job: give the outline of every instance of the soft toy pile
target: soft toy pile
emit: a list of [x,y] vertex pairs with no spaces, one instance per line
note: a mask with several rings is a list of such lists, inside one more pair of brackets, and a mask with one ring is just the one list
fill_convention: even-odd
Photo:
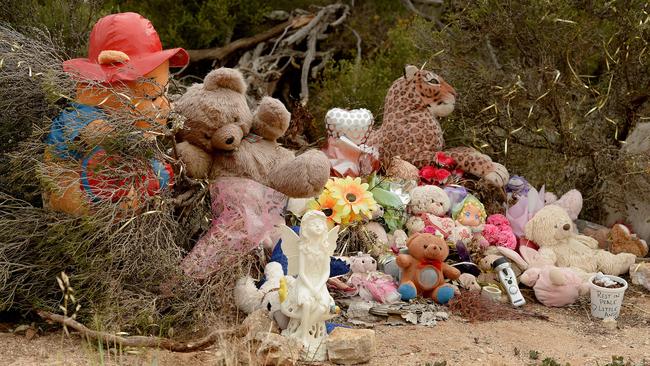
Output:
[[[535,189],[521,176],[509,176],[504,167],[473,149],[462,147],[441,151],[444,143],[438,118],[452,113],[456,94],[451,86],[431,72],[407,66],[402,77],[393,84],[386,97],[382,127],[372,131],[372,114],[367,110],[332,109],[327,115],[328,141],[321,151],[309,151],[297,157],[276,143],[289,124],[289,114],[279,101],[266,97],[253,113],[249,110],[244,99],[245,85],[239,71],[223,68],[211,72],[203,83],[192,87],[178,102],[177,109],[189,119],[179,137],[179,154],[191,176],[214,179],[217,186],[224,176],[251,179],[285,195],[289,199],[283,212],[262,208],[263,213],[276,212],[299,230],[303,216],[310,212],[321,212],[329,229],[338,227],[339,237],[330,270],[322,274],[335,298],[346,297],[386,304],[409,301],[417,297],[427,298],[438,304],[447,304],[461,291],[482,291],[501,301],[513,300],[512,280],[532,289],[538,301],[548,306],[564,306],[572,303],[587,292],[589,279],[596,271],[615,276],[628,272],[636,257],[647,255],[647,245],[623,226],[615,226],[605,239],[614,244],[604,249],[595,239],[578,233],[576,223],[582,207],[581,193],[574,189],[559,198],[553,193]],[[288,283],[295,279],[286,268],[269,261],[263,282],[247,277],[239,282],[235,291],[237,304],[246,313],[265,307],[282,328],[287,327],[288,315],[281,306]],[[462,186],[467,179],[484,180],[509,198],[502,206],[488,213],[475,186]],[[270,253],[284,247],[277,232],[266,230],[269,235],[256,242]],[[238,217],[244,226],[227,229],[253,235],[255,210]],[[238,207],[245,200],[232,199],[216,205],[213,223],[217,223],[224,206]],[[271,193],[255,196],[256,188],[247,193],[241,190],[241,196],[272,197]],[[493,270],[492,266],[509,269],[510,278]],[[343,271],[333,271],[335,261],[348,264]],[[220,245],[220,239],[206,244],[205,237],[200,244],[211,246]]]

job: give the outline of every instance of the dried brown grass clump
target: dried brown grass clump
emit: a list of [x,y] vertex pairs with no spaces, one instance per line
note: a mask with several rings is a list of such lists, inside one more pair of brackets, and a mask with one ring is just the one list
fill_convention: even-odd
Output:
[[545,316],[515,309],[511,306],[493,301],[482,296],[480,292],[472,291],[463,291],[459,296],[455,296],[449,303],[449,308],[451,312],[464,318],[472,322],[476,322],[500,320],[520,320],[534,317],[546,319]]
[[[211,215],[207,184],[177,173],[174,188],[150,197],[140,182],[150,159],[177,164],[174,155],[173,134],[183,123],[172,114],[167,125],[154,122],[157,117],[134,113],[136,103],[118,91],[95,83],[88,87],[101,88],[127,105],[125,110],[112,111],[105,121],[111,132],[72,142],[69,147],[84,157],[100,145],[115,160],[108,173],[126,186],[137,187],[124,196],[115,195],[120,188],[107,186],[103,193],[113,198],[90,204],[88,214],[76,217],[39,207],[43,191],[57,192],[61,176],[77,176],[80,162],[69,159],[43,159],[51,120],[71,98],[74,86],[60,68],[61,60],[55,53],[56,48],[46,38],[30,38],[8,28],[0,28],[1,90],[0,113],[3,129],[11,119],[6,117],[13,113],[23,117],[29,136],[3,153],[4,180],[0,184],[0,311],[11,310],[27,313],[39,309],[57,313],[61,295],[55,278],[62,270],[67,273],[79,304],[78,319],[98,329],[123,330],[138,334],[165,334],[170,329],[180,330],[203,326],[212,320],[228,323],[236,322],[238,314],[233,304],[231,292],[237,279],[258,265],[258,256],[223,251],[224,269],[201,281],[189,278],[181,271],[180,262],[209,225]],[[135,127],[135,121],[148,122],[151,127],[144,129]],[[79,185],[78,177],[68,184]]]

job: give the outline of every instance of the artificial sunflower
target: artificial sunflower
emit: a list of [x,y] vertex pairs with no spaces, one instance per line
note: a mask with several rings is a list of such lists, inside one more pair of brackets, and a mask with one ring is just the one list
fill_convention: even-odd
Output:
[[331,196],[328,190],[324,190],[318,198],[309,201],[308,206],[309,209],[322,211],[327,218],[328,227],[332,228],[336,224],[341,224],[343,220],[340,214],[343,209],[335,204],[337,204],[337,200]]
[[347,178],[333,178],[326,186],[326,190],[328,190],[331,197],[337,200],[337,206],[341,207],[340,215],[343,217],[350,217],[350,221],[358,219],[364,216],[370,218],[374,210],[378,209],[378,205],[374,199],[372,193],[368,191],[368,183],[362,183],[360,178],[345,177]]

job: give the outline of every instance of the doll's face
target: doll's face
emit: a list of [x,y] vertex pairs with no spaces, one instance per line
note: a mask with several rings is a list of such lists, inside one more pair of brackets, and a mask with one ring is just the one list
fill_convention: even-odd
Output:
[[466,226],[475,227],[473,226],[478,226],[482,224],[481,215],[481,211],[476,206],[472,205],[466,205],[459,214],[457,221]]

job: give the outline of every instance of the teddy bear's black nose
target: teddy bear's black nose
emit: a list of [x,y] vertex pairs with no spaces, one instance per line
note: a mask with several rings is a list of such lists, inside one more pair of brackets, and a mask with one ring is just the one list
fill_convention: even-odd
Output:
[[229,138],[225,140],[225,143],[229,145],[233,143],[235,139],[233,138],[235,137],[229,137]]
[[568,223],[564,225],[563,228],[563,229],[568,231],[571,227],[570,224],[569,225]]

